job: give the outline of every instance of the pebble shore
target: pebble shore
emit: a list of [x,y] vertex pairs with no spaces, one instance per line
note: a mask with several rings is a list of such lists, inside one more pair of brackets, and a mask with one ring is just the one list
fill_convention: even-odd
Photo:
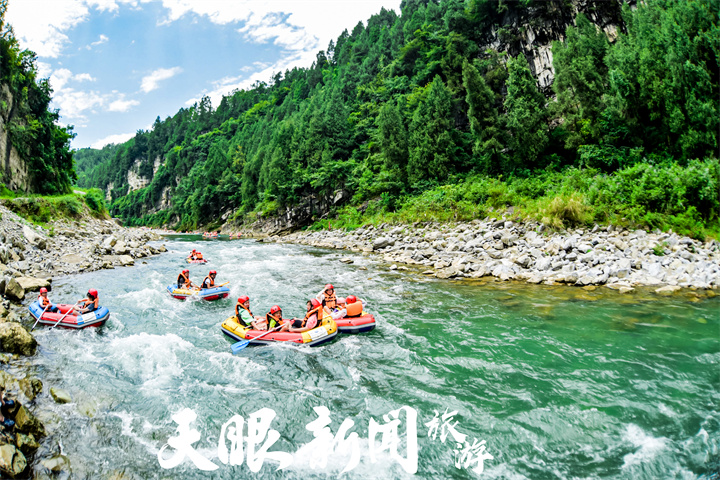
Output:
[[623,293],[632,292],[635,287],[653,287],[658,294],[670,295],[685,288],[694,289],[717,290],[720,285],[720,243],[714,240],[703,242],[669,232],[621,229],[612,226],[552,232],[541,224],[488,219],[456,224],[370,225],[351,231],[299,231],[287,235],[266,237],[261,241],[291,243],[380,254],[391,269],[404,269],[407,264],[425,269],[422,273],[440,278],[472,278],[493,277],[499,281],[521,281],[533,284],[592,286],[603,285]]

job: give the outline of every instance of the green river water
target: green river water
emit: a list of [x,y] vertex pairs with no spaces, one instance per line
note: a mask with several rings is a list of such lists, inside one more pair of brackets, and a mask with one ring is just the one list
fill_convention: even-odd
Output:
[[[34,368],[48,390],[52,386],[69,391],[74,403],[61,405],[41,400],[38,416],[47,423],[50,435],[40,453],[61,450],[71,461],[72,478],[178,478],[344,478],[633,479],[688,478],[717,479],[720,466],[720,297],[698,300],[691,297],[623,296],[609,291],[516,284],[454,282],[387,270],[378,257],[291,245],[263,244],[248,240],[208,241],[191,236],[167,238],[169,252],[136,266],[56,279],[51,300],[69,304],[94,286],[113,315],[103,328],[82,331],[36,330],[40,348]],[[333,282],[339,295],[354,294],[366,300],[379,325],[371,333],[339,337],[317,348],[287,346],[249,347],[236,356],[218,326],[232,311],[238,295],[249,294],[254,314],[264,315],[274,303],[281,305],[286,316],[303,314],[305,300]],[[276,412],[270,427],[280,435],[270,450],[295,454],[291,465],[277,472],[278,463],[268,459],[256,475],[245,462],[234,466],[220,462],[218,448],[222,426],[237,414],[247,420],[263,407]],[[230,281],[231,298],[216,302],[180,301],[170,298],[164,287],[174,281],[192,247],[200,249],[211,262],[206,266],[190,265],[191,279],[199,283],[210,268],[218,270],[218,283]],[[188,456],[175,468],[162,469],[157,453],[178,431],[172,417],[186,408],[198,415],[190,427],[200,433],[193,450],[219,467],[213,471],[201,471]],[[305,447],[314,437],[306,426],[318,418],[313,408],[328,408],[333,436],[346,418],[353,420],[360,463],[342,476],[353,449],[329,455],[321,448]],[[402,409],[397,435],[397,454],[368,445],[370,420],[385,427],[396,409]],[[469,443],[485,441],[487,455],[481,474],[476,462],[457,468],[459,445],[442,425],[452,425]],[[408,451],[408,411],[407,406],[417,412],[417,472],[412,476],[401,464]],[[431,431],[429,426],[437,411],[441,428]],[[354,265],[339,263],[340,256],[352,256]],[[162,458],[171,458],[176,450],[168,446]],[[446,424],[440,417],[455,412]],[[328,464],[310,466],[321,458]]]

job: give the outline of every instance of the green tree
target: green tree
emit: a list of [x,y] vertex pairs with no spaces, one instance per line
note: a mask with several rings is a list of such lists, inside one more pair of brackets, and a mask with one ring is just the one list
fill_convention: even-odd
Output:
[[502,138],[502,132],[498,112],[494,104],[495,95],[478,71],[471,63],[466,60],[463,64],[463,84],[465,91],[465,99],[468,106],[468,116],[471,132],[474,138],[473,152],[476,157],[481,171],[488,173],[495,173],[500,171],[502,166],[501,153],[503,149]]
[[566,139],[566,147],[576,149],[579,145],[596,142],[599,136],[598,123],[600,113],[604,107],[602,100],[607,88],[607,68],[604,61],[609,46],[605,33],[594,25],[583,15],[579,14],[576,18],[576,27],[569,26],[566,31],[566,42],[553,42],[552,51],[555,74],[553,89],[557,96],[556,105],[557,114],[563,120],[563,126],[569,133]]
[[435,76],[434,80],[428,85],[426,97],[415,109],[410,128],[408,171],[408,176],[411,183],[417,183],[423,181],[428,181],[432,183],[443,182],[454,169],[456,145],[451,134],[453,127],[452,102],[450,94],[440,76]]
[[547,112],[544,106],[545,98],[538,89],[536,81],[531,72],[525,56],[521,54],[516,57],[508,59],[507,96],[504,103],[507,114],[507,127],[509,135],[509,145],[512,149],[515,168],[534,168],[538,158],[548,142]]
[[389,170],[400,172],[406,171],[408,160],[408,137],[406,128],[403,119],[396,102],[388,102],[381,108],[377,118],[378,134],[378,141],[385,163],[385,167]]

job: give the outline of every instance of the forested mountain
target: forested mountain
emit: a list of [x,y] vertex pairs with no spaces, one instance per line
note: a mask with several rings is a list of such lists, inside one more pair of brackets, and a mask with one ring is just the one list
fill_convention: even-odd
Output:
[[305,223],[315,214],[351,207],[365,211],[369,202],[389,212],[433,189],[444,195],[443,185],[462,185],[462,198],[479,204],[500,194],[492,189],[512,187],[529,199],[556,192],[584,204],[622,202],[622,215],[652,223],[653,214],[678,215],[691,223],[717,220],[718,204],[718,60],[720,53],[718,10],[711,0],[650,0],[642,2],[572,1],[403,0],[400,15],[384,10],[337,37],[310,67],[275,74],[270,82],[225,96],[215,110],[208,98],[163,120],[158,117],[150,131],[140,131],[126,144],[78,152],[79,186],[104,188],[111,202],[111,211],[131,224],[170,224],[184,230],[202,225],[218,226],[231,215],[238,220],[292,211]]
[[58,112],[49,109],[52,92],[48,79],[38,79],[36,64],[36,55],[28,50],[21,50],[10,26],[5,23],[4,18],[7,7],[7,0],[0,0],[0,154],[1,180],[7,188],[28,192],[54,194],[68,192],[72,183],[76,178],[69,142],[74,135],[71,127],[60,127],[56,123],[59,118]]

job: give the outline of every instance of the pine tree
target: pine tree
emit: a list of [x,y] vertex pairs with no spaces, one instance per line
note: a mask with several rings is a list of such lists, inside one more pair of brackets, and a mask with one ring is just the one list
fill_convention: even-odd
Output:
[[544,106],[545,98],[539,90],[524,55],[521,54],[508,60],[507,96],[504,103],[507,114],[507,128],[510,136],[509,145],[512,149],[515,168],[535,168],[538,157],[548,143],[548,137],[547,114]]
[[426,181],[435,183],[444,181],[454,168],[456,146],[451,135],[453,124],[451,96],[440,76],[435,76],[427,91],[427,97],[417,108],[414,113],[410,129],[411,133],[409,144],[410,153],[408,164],[408,176],[411,183]]

